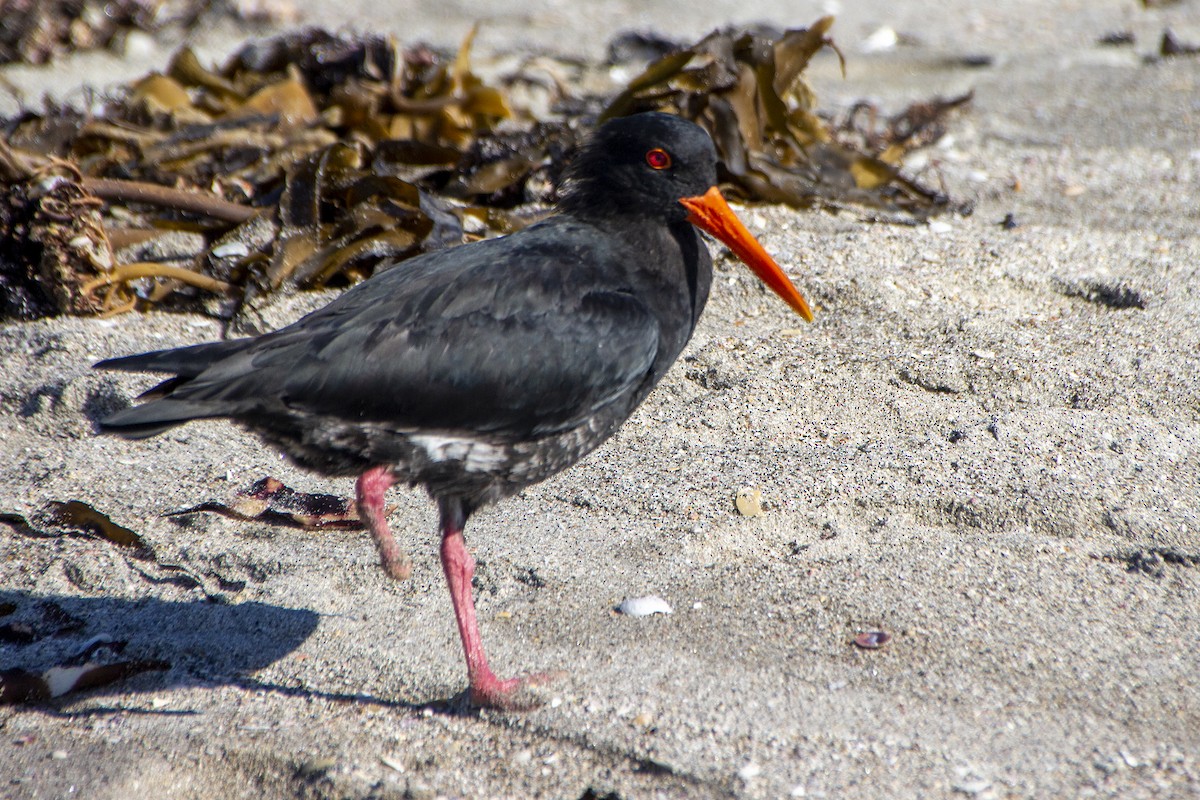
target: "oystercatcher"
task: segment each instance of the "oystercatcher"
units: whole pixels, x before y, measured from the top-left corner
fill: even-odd
[[[490,669],[481,640],[471,590],[474,561],[465,546],[462,529],[473,512],[569,467],[610,437],[660,380],[688,342],[708,298],[712,263],[697,226],[721,240],[806,321],[812,313],[797,289],[733,214],[716,187],[717,154],[707,132],[689,121],[658,112],[610,120],[596,131],[571,161],[557,214],[516,234],[432,253],[396,264],[287,327],[268,334],[105,360],[98,368],[166,373],[172,376],[142,396],[150,401],[113,413],[100,428],[136,440],[199,418],[228,418],[251,430],[302,466],[327,476],[357,476],[357,504],[389,576],[407,578],[412,564],[393,539],[385,517],[385,493],[396,481],[424,487],[439,506],[442,560],[466,659],[471,703],[509,709],[529,707],[546,673],[501,681]]]

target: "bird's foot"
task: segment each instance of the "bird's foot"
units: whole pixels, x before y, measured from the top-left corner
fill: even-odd
[[[413,566],[410,555],[400,548],[387,524],[385,498],[386,492],[395,482],[394,474],[389,466],[376,466],[367,470],[361,475],[356,484],[357,509],[364,525],[369,531],[376,545],[382,568],[389,577],[396,580],[406,580],[411,577]]]
[[[470,703],[477,707],[496,709],[506,711],[529,711],[542,705],[549,699],[543,690],[549,685],[565,677],[567,673],[563,671],[551,671],[531,674],[507,680],[502,680],[491,675],[473,680],[469,690]]]
[[[386,551],[381,548],[380,553],[382,568],[389,577],[396,580],[408,580],[411,576],[413,568],[413,563],[409,554],[396,548]]]

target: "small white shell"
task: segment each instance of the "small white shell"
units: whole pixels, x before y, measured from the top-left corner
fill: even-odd
[[[672,614],[672,607],[661,597],[651,595],[642,597],[624,599],[616,608],[619,613],[634,617],[642,617],[657,614]]]
[[[752,760],[742,766],[737,772],[738,777],[747,783],[762,775],[762,767]]]
[[[249,248],[245,243],[237,241],[231,241],[216,246],[210,251],[213,257],[221,259],[232,257],[243,257],[249,254]]]
[[[894,50],[900,42],[899,34],[893,28],[885,26],[877,29],[865,38],[860,44],[859,48],[862,53],[870,54],[888,52]]]

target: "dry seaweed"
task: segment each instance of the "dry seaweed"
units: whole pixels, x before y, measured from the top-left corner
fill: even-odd
[[[722,177],[744,199],[780,202],[803,208],[817,204],[852,203],[903,211],[919,219],[949,207],[949,198],[904,176],[899,165],[904,154],[941,138],[946,112],[969,101],[971,95],[916,104],[890,120],[884,130],[864,138],[851,125],[831,126],[817,113],[815,95],[802,76],[811,59],[823,48],[832,49],[844,66],[844,58],[828,35],[834,18],[824,16],[809,28],[786,31],[774,38],[755,32],[715,32],[694,45],[668,54],[651,64],[606,107],[602,118],[649,110],[668,110],[696,121],[711,132],[722,160]]]
[[[4,19],[4,25],[0,25],[0,64],[45,64],[66,53],[100,48],[121,49],[132,31],[156,32],[173,25],[188,29],[221,16],[252,23],[287,22],[296,18],[296,10],[289,0],[266,2],[257,0],[0,0],[0,18]]]
[[[30,160],[8,149],[0,142],[0,180],[10,187],[0,205],[0,279],[0,317],[32,318],[54,311],[83,314],[99,310],[99,304],[80,288],[94,276],[110,271],[113,266],[113,257],[101,212],[104,203],[84,190],[78,171],[68,163],[53,159]]]
[[[471,32],[454,55],[419,46],[402,50],[386,37],[337,35],[313,28],[247,45],[221,67],[206,67],[185,47],[162,72],[145,75],[94,117],[60,107],[4,121],[0,152],[0,177],[9,189],[0,204],[0,277],[5,317],[29,318],[54,313],[113,313],[160,304],[204,308],[245,329],[258,307],[280,290],[346,285],[368,277],[382,265],[482,236],[511,232],[540,217],[554,200],[559,178],[584,132],[602,118],[652,109],[672,111],[707,127],[718,146],[725,186],[741,198],[799,206],[858,204],[919,220],[949,207],[948,198],[902,174],[903,155],[942,136],[947,114],[970,96],[920,104],[884,121],[865,105],[836,124],[820,116],[803,72],[817,52],[828,47],[841,57],[828,34],[833,18],[825,17],[807,29],[774,32],[720,31],[684,49],[645,35],[632,43],[634,54],[667,51],[611,98],[573,96],[566,76],[550,70],[542,81],[555,104],[549,120],[514,106],[505,87],[531,78],[534,66],[492,86],[470,68]]]
[[[40,672],[31,672],[18,668],[0,671],[0,705],[7,704],[39,703],[71,693],[108,685],[147,671],[162,671],[170,668],[170,663],[159,660],[110,661],[112,657],[123,652],[128,642],[115,640],[107,636],[98,636],[72,656]]]
[[[239,491],[231,502],[211,501],[170,513],[170,518],[205,512],[215,513],[241,520],[255,520],[309,530],[332,529],[361,530],[363,526],[354,501],[330,494],[300,492],[290,488],[277,479],[268,476],[259,480],[245,490]]]
[[[0,28],[0,64],[18,62],[41,64],[64,52],[110,46],[129,30],[152,30],[158,26],[157,19],[166,3],[161,0],[4,0],[0,5],[4,23]],[[201,6],[201,2],[192,2],[193,6]]]
[[[172,24],[190,28],[219,14],[245,21],[265,22],[292,19],[296,13],[287,1],[274,3],[202,0],[0,0],[0,16],[4,23],[0,28],[0,64],[17,63],[43,64],[60,55],[75,51],[102,48],[119,48],[131,31],[155,32]]]
[[[100,538],[130,550],[136,559],[153,559],[153,552],[139,534],[112,521],[109,516],[82,501],[73,500],[65,502],[53,502],[49,504],[52,519],[59,524]]]

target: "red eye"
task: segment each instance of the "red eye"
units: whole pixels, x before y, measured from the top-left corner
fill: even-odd
[[[672,162],[670,155],[664,150],[660,148],[655,148],[648,151],[645,156],[646,163],[654,169],[659,170],[667,169],[671,166]]]

